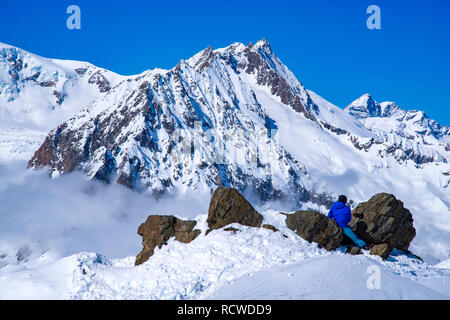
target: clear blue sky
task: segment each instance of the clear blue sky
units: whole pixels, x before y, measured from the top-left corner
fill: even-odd
[[[338,106],[343,107],[364,93],[370,93],[378,101],[390,100],[407,109],[421,109],[445,126],[450,124],[450,0],[413,1],[409,0],[365,0],[295,1],[275,0],[179,1],[175,0],[157,1],[113,1],[93,0],[21,1],[0,0],[0,42],[11,44],[46,57],[87,61],[121,74],[136,74],[155,67],[172,68],[181,59],[186,59],[209,45],[215,48],[224,47],[234,42],[253,43],[262,38],[267,39],[278,56],[294,73],[304,85]],[[81,30],[66,29],[66,9],[71,3],[81,7]],[[371,3],[381,7],[381,30],[368,30],[366,9]]]

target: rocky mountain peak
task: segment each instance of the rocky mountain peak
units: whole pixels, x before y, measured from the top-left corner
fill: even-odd
[[[307,121],[315,120],[313,112],[315,106],[305,89],[273,53],[265,41],[259,41],[254,47],[246,47],[239,43],[220,49],[207,48],[168,71],[161,72],[157,70],[122,82],[115,87],[109,86],[108,94],[50,132],[44,142],[29,162],[29,167],[52,167],[51,175],[55,176],[82,169],[89,176],[109,183],[116,182],[138,190],[150,189],[156,193],[184,187],[214,189],[218,186],[234,187],[242,191],[248,188],[253,189],[263,199],[280,198],[294,192],[298,201],[306,201],[320,198],[308,190],[307,171],[271,136],[278,125],[265,111],[254,90],[255,86],[268,89],[270,99],[276,99]]]
[[[200,72],[204,70],[206,68],[210,66],[211,61],[214,57],[214,53],[212,48],[209,45],[208,47],[195,55],[191,58],[186,61],[189,65],[197,71]]]
[[[348,105],[345,109],[348,112],[353,116],[359,118],[372,117],[381,116],[381,109],[378,103],[377,104],[371,95],[366,93]]]
[[[263,38],[255,43],[254,47],[256,50],[261,49],[266,51],[270,53],[272,53],[272,50],[270,44],[267,40]]]
[[[401,108],[393,102],[387,101],[379,103],[374,100],[369,94],[365,94],[354,101],[345,108],[348,113],[362,122],[367,127],[378,131],[395,132],[399,135],[406,138],[413,139],[419,136],[431,136],[438,140],[442,138],[449,139],[449,128],[441,125],[436,121],[427,117],[426,112],[415,110],[405,110]]]

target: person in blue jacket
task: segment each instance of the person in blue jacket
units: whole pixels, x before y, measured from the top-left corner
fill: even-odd
[[[351,211],[350,207],[346,205],[347,201],[347,197],[344,195],[340,195],[337,202],[336,201],[330,209],[328,214],[328,218],[334,219],[339,226],[343,228],[344,234],[348,237],[359,247],[365,249],[369,249],[366,243],[356,235],[348,225],[352,217]]]

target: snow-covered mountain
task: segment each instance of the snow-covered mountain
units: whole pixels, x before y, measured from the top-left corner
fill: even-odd
[[[186,61],[181,60],[173,70],[153,70],[123,81],[103,98],[96,101],[51,132],[29,163],[31,167],[50,166],[54,176],[80,169],[86,171],[88,175],[108,181],[115,181],[133,188],[147,188],[159,192],[174,188],[205,188],[213,190],[220,185],[234,186],[242,190],[250,186],[264,199],[278,198],[283,194],[297,194],[302,201],[309,201],[314,197],[307,189],[308,175],[306,171],[275,138],[278,123],[271,118],[259,101],[251,85],[256,85],[270,89],[269,97],[272,101],[280,103],[294,114],[318,126],[314,114],[317,110],[308,93],[284,65],[276,58],[267,42],[262,40],[253,45],[247,46],[237,43],[224,49],[214,50],[208,48]]]
[[[237,43],[215,50],[209,47],[187,60],[182,60],[171,70],[154,69],[135,76],[123,77],[83,62],[49,60],[3,44],[1,105],[3,134],[2,152],[8,160],[30,155],[29,168],[50,167],[52,177],[80,170],[90,177],[160,194],[169,191],[196,190],[210,192],[220,185],[235,187],[262,200],[277,199],[293,208],[308,207],[324,210],[339,193],[347,194],[355,203],[366,200],[377,192],[390,192],[403,200],[423,229],[418,228],[418,250],[438,260],[446,257],[450,248],[446,239],[450,239],[450,201],[449,128],[438,123],[419,111],[405,111],[391,102],[376,103],[369,95],[363,95],[343,110],[306,88],[277,57],[267,41],[261,40],[254,45]],[[436,241],[426,230],[438,226],[444,233],[441,246],[434,246],[436,252],[427,251],[427,242]],[[9,125],[13,120],[21,123],[15,127]],[[42,133],[52,129],[45,138]]]
[[[119,80],[125,78],[107,70],[96,67],[89,63],[74,61],[51,59],[44,58],[21,49],[0,43],[0,159],[25,159],[30,157],[34,151],[42,142],[49,131],[78,112],[91,102],[100,98],[110,91]]]
[[[102,97],[94,101],[73,117],[52,130],[29,163],[30,167],[52,167],[51,175],[55,176],[81,169],[89,175],[110,182],[115,181],[133,188],[148,189],[158,192],[174,189],[199,188],[212,190],[219,185],[232,186],[242,191],[248,188],[254,189],[261,199],[293,198],[297,201],[328,205],[330,199],[324,195],[338,192],[321,186],[321,177],[354,168],[362,169],[360,160],[366,159],[370,168],[390,167],[388,163],[419,167],[429,163],[442,165],[439,180],[440,187],[447,186],[449,129],[417,112],[403,111],[392,103],[378,104],[367,96],[358,99],[343,111],[305,88],[275,55],[266,40],[260,40],[255,45],[235,43],[225,48],[213,50],[209,47],[186,61],[182,60],[171,70],[153,70],[122,80]],[[371,120],[381,118],[386,122]],[[322,174],[310,174],[319,170]]]
[[[0,256],[0,298],[116,298],[120,299],[247,298],[443,299],[449,297],[450,219],[450,198],[449,129],[430,119],[422,112],[403,110],[392,102],[377,103],[366,94],[343,109],[337,107],[303,85],[276,56],[267,41],[261,40],[254,45],[237,43],[221,49],[208,48],[189,59],[180,61],[172,70],[155,69],[133,76],[122,76],[84,62],[47,59],[8,45],[0,44]],[[328,252],[302,239],[287,228],[277,209],[287,210],[311,207],[326,213],[330,202],[339,194],[345,194],[356,203],[365,201],[378,192],[392,192],[412,213],[417,234],[409,249],[424,259],[423,263],[400,254],[385,261],[367,254],[351,258],[341,250]],[[281,233],[264,229],[244,227],[236,234],[217,229],[206,236],[206,214],[210,192],[220,185],[236,187],[247,195],[264,216],[264,222],[275,226]],[[181,218],[195,219],[203,234],[188,245],[171,240],[141,266],[134,267],[134,257],[141,247],[135,229],[150,213],[173,214]],[[368,268],[375,265],[382,269],[382,290],[368,290],[365,280]],[[25,158],[31,168],[49,168],[52,179],[40,170],[23,170],[22,162]],[[156,199],[147,194],[153,193],[170,195]],[[85,176],[108,182],[109,186],[89,179]],[[352,289],[342,290],[341,279]],[[334,266],[335,274],[326,273],[330,265]],[[280,201],[258,203],[259,199]]]
[[[393,102],[387,102],[377,103],[369,94],[365,94],[347,106],[345,109],[351,115],[358,119],[367,128],[381,141],[390,147],[386,152],[394,155],[398,161],[404,161],[410,159],[419,165],[428,162],[447,162],[450,149],[450,136],[449,127],[442,126],[436,121],[427,117],[425,113],[421,111],[411,110],[406,111],[402,109]]]

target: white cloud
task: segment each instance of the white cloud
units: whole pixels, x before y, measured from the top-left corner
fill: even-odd
[[[80,171],[54,179],[49,179],[47,170],[38,171],[24,170],[26,162],[10,164],[0,164],[0,254],[8,254],[7,263],[16,263],[18,249],[25,255],[36,256],[50,249],[59,256],[65,256],[82,251],[98,252],[108,256],[119,258],[137,254],[141,249],[141,237],[137,235],[137,227],[151,214],[167,214],[190,218],[207,213],[209,202],[209,195],[197,192],[189,194],[176,194],[158,199],[148,194],[135,192],[120,185],[106,185],[100,182],[90,180]]]

